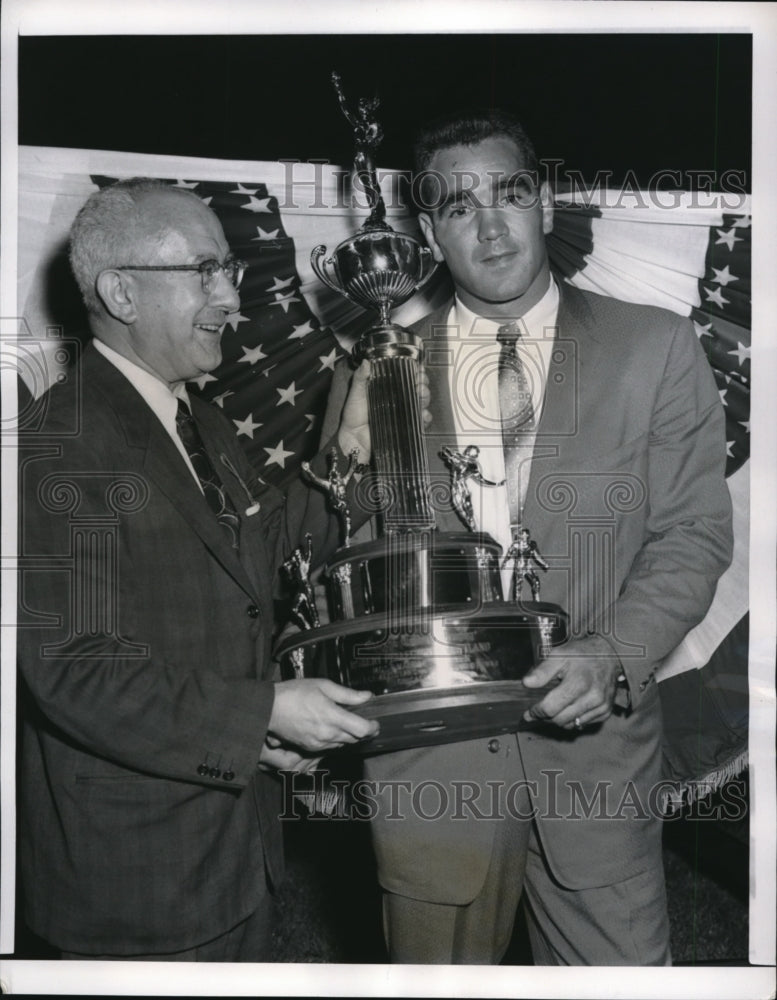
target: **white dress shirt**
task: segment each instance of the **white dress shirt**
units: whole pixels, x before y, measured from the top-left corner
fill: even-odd
[[[188,394],[184,383],[179,383],[172,391],[165,382],[123,356],[95,337],[94,344],[96,349],[125,376],[155,414],[168,434],[181,455],[202,493],[202,488],[176,427],[177,404],[180,398],[191,410]]]
[[[462,451],[467,445],[476,445],[480,448],[479,461],[483,478],[500,484],[506,476],[502,441],[498,386],[498,361],[501,347],[496,338],[499,327],[511,321],[509,317],[491,318],[476,315],[457,298],[449,313],[448,326],[455,328],[450,335],[452,363],[449,369],[449,384],[453,406],[457,450]],[[557,331],[559,290],[552,278],[549,287],[542,299],[523,316],[515,320],[522,332],[516,346],[530,385],[536,421],[542,414],[548,372]],[[512,542],[507,492],[504,486],[482,486],[472,479],[467,483],[471,496],[477,530],[489,533],[502,547],[503,556]],[[509,564],[502,572],[503,593],[509,594],[513,568]]]

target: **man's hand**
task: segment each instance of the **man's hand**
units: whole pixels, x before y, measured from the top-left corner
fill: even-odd
[[[349,391],[342,413],[338,434],[338,442],[343,453],[347,455],[355,448],[359,450],[358,461],[365,464],[369,462],[371,454],[371,439],[370,435],[367,393],[367,384],[370,373],[370,363],[365,360],[353,374]],[[417,388],[423,423],[429,424],[432,418],[428,408],[430,400],[430,394],[426,372],[422,368]]]
[[[260,769],[266,771],[288,770],[303,773],[315,770],[321,760],[321,756],[306,756],[282,746],[276,738],[268,735],[262,748],[259,765]]]
[[[365,464],[369,462],[371,454],[371,442],[368,418],[367,382],[370,374],[370,364],[365,360],[353,374],[348,394],[342,412],[340,426],[338,430],[338,442],[343,453],[347,455],[354,449],[358,450],[358,461]]]
[[[361,705],[372,697],[370,692],[352,690],[326,679],[302,679],[275,683],[275,698],[267,732],[282,742],[312,753],[332,749],[377,734],[379,727],[377,722],[364,719],[345,709],[342,705]]]
[[[574,641],[551,651],[550,655],[522,679],[528,688],[541,687],[556,681],[556,686],[524,714],[524,722],[536,721],[549,722],[569,731],[604,721],[612,712],[616,689],[616,679],[621,670],[620,661],[606,641],[599,636],[595,635]]]

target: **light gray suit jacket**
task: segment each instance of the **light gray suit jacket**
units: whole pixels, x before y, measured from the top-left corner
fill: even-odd
[[[732,542],[730,501],[724,477],[724,415],[715,383],[690,322],[664,310],[625,303],[563,285],[557,335],[533,457],[524,519],[550,568],[542,577],[542,598],[568,610],[572,638],[594,631],[605,636],[621,657],[631,693],[632,710],[576,734],[537,725],[517,733],[517,747],[537,812],[537,829],[553,874],[565,886],[580,888],[613,883],[654,866],[660,850],[659,798],[661,722],[655,671],[665,657],[707,612],[718,577],[730,560]],[[438,903],[469,903],[482,884],[490,857],[495,822],[471,816],[430,820],[413,816],[410,808],[402,821],[387,818],[386,809],[372,823],[380,882],[387,890]],[[371,757],[365,765],[366,776],[378,780],[442,782],[454,802],[454,782],[502,782],[508,773],[508,756],[487,739]],[[425,431],[431,474],[447,484],[450,476],[439,455],[442,446],[456,443],[447,368],[458,333],[446,327],[449,304],[413,327],[424,337],[434,419]],[[452,509],[437,516],[440,530],[462,530]]]

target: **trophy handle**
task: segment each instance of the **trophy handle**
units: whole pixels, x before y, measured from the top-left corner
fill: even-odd
[[[317,245],[311,252],[311,265],[316,275],[322,282],[333,290],[350,298],[343,290],[329,275],[327,271],[327,266],[331,265],[331,261],[321,259],[327,251],[325,245]]]
[[[427,247],[419,247],[419,253],[422,265],[421,270],[425,271],[420,278],[415,289],[416,292],[424,286],[435,272],[437,265],[433,258],[431,249]]]

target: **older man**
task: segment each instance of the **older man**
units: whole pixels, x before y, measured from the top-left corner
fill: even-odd
[[[338,527],[319,492],[296,486],[286,498],[260,483],[243,455],[230,425],[217,409],[187,396],[186,383],[219,366],[223,323],[238,307],[242,264],[233,258],[216,217],[194,194],[137,178],[93,194],[73,223],[70,260],[87,306],[94,338],[65,384],[49,390],[45,427],[23,447],[20,471],[21,556],[19,653],[24,706],[19,839],[26,922],[67,957],[256,961],[272,959],[270,889],[283,874],[275,768],[308,768],[311,756],[371,734],[376,726],[343,707],[360,705],[366,696],[323,680],[275,682],[270,658],[275,570],[306,531],[312,532],[317,553],[336,544]],[[337,435],[327,446],[369,455],[362,377],[358,375]]]
[[[552,689],[534,702],[519,733],[370,758],[365,770],[387,794],[373,826],[389,953],[396,962],[495,963],[506,952],[519,899],[524,901],[536,964],[667,964],[670,954],[662,863],[659,801],[661,717],[654,671],[705,612],[731,552],[730,502],[724,479],[725,442],[720,398],[690,322],[664,310],[632,305],[577,290],[551,277],[545,239],[554,224],[550,191],[539,183],[534,148],[518,122],[497,111],[437,121],[420,136],[416,150],[422,200],[421,227],[437,261],[448,265],[456,298],[413,327],[427,342],[432,421],[425,432],[431,474],[447,482],[441,451],[477,444],[481,471],[494,485],[470,486],[475,525],[509,549],[516,534],[529,531],[548,568],[542,575],[542,599],[562,605],[570,614],[570,641],[527,674],[526,686]],[[420,815],[412,791],[434,782],[447,806],[439,816]],[[440,510],[436,521],[440,530],[461,530],[453,510]]]

